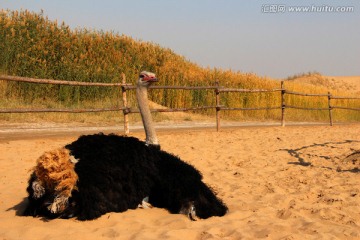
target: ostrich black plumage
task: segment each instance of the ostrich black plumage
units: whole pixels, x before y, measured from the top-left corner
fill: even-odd
[[[197,218],[207,218],[213,216],[224,216],[228,210],[226,206],[202,180],[200,172],[176,156],[161,150],[152,124],[150,111],[147,102],[147,89],[149,85],[157,80],[154,74],[147,72],[141,72],[137,87],[137,96],[146,134],[146,141],[144,142],[132,137],[98,134],[82,136],[72,143],[64,146],[76,160],[73,166],[78,179],[70,195],[67,195],[54,191],[54,184],[46,184],[38,177],[37,172],[32,173],[27,190],[29,203],[23,215],[38,216],[49,218],[59,217],[63,218],[76,217],[80,220],[88,220],[95,219],[108,212],[120,212],[137,208],[146,197],[149,203],[155,207],[165,208],[171,213],[183,213],[193,220]]]

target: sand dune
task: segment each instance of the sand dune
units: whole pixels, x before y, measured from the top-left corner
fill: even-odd
[[[343,92],[347,95],[351,96],[355,96],[360,94],[360,76],[324,76],[317,74],[312,74],[314,75],[305,76],[301,76],[297,78],[289,80],[289,81],[301,83],[307,85],[317,86],[325,88],[329,91],[337,90]]]
[[[347,91],[351,92],[360,93],[360,76],[326,76],[325,78],[329,81],[333,83],[336,89]]]
[[[328,127],[255,127],[232,129],[225,129],[218,133],[212,130],[160,132],[159,136],[163,149],[173,153],[197,167],[204,174],[204,181],[213,187],[228,206],[230,211],[223,217],[218,217],[192,222],[182,215],[170,214],[161,208],[131,210],[123,213],[109,213],[94,221],[81,222],[73,219],[67,220],[58,219],[49,221],[16,215],[24,208],[25,189],[30,170],[38,156],[47,150],[58,147],[75,140],[78,136],[64,137],[38,138],[0,142],[0,239],[166,239],[255,239],[259,238],[274,239],[360,239],[360,153],[360,125],[355,125]],[[145,135],[138,133],[134,136],[143,139]]]

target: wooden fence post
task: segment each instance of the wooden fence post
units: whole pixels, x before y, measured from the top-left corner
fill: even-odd
[[[216,97],[216,122],[217,132],[221,131],[220,130],[220,109],[221,111],[220,102],[220,96],[219,85],[219,81],[217,80],[215,84],[216,84],[217,88],[215,89]]]
[[[284,127],[285,125],[285,94],[284,81],[281,81],[281,107],[282,111],[281,122],[281,126]]]
[[[328,92],[328,102],[329,112],[330,126],[333,126],[332,112],[331,99],[332,96],[330,92]]]
[[[128,135],[129,133],[129,126],[128,113],[129,113],[127,100],[126,87],[124,86],[122,86],[122,95],[124,110],[123,108],[124,120],[124,129],[125,135]],[[125,85],[126,83],[126,77],[124,73],[122,73],[122,84]]]

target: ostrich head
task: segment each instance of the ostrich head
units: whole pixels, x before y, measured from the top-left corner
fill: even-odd
[[[138,103],[138,107],[139,107],[146,135],[146,144],[148,145],[155,146],[159,149],[159,142],[156,135],[155,129],[153,125],[152,118],[150,110],[148,103],[148,94],[147,90],[150,85],[154,82],[158,81],[154,73],[149,72],[145,71],[142,71],[139,76],[139,79],[137,84],[136,95]]]
[[[158,80],[153,72],[142,71],[139,76],[138,85],[145,87],[149,87],[153,82],[157,82]]]

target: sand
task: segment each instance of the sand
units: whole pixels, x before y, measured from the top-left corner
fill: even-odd
[[[58,147],[75,140],[77,136],[42,137],[36,134],[31,138],[0,140],[0,239],[52,239],[187,239],[306,239],[360,239],[360,152],[360,125],[343,125],[331,127],[319,126],[299,127],[251,127],[232,129],[224,129],[218,133],[211,129],[160,132],[159,137],[163,149],[180,156],[184,160],[192,164],[202,172],[205,182],[214,188],[229,207],[229,212],[223,217],[215,217],[194,222],[179,214],[169,214],[166,210],[158,208],[129,210],[123,213],[109,213],[96,220],[83,222],[72,219],[58,219],[47,221],[37,218],[18,216],[24,208],[29,171],[33,166],[37,157],[47,150]],[[144,134],[139,132],[131,135],[144,139]]]

